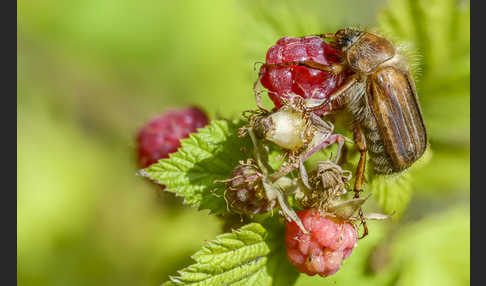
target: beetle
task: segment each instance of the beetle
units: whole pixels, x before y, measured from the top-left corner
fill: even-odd
[[[338,73],[348,69],[352,71],[341,86],[326,99],[320,102],[314,102],[308,107],[311,111],[321,109],[332,102],[336,103],[353,116],[353,134],[355,143],[360,153],[360,157],[356,172],[354,188],[355,198],[358,198],[362,188],[365,169],[366,156],[368,152],[375,172],[379,174],[389,174],[398,173],[408,168],[423,155],[427,147],[427,134],[418,98],[415,84],[406,59],[388,39],[367,31],[351,28],[339,29],[336,33],[318,35],[323,39],[328,39],[343,52],[343,60],[340,64],[325,65],[311,61],[291,62],[276,64],[264,64],[268,67],[288,65],[298,65],[333,73]],[[363,219],[364,230],[363,237],[367,235],[367,228]],[[363,218],[361,209],[359,217]]]

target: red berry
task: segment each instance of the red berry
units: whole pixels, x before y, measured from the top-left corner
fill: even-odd
[[[292,94],[296,94],[304,98],[323,99],[327,98],[331,94],[342,84],[348,72],[344,71],[336,75],[327,72],[300,66],[275,67],[267,68],[263,65],[260,70],[262,85],[269,90],[268,94],[278,109],[283,105],[283,99],[287,99]],[[269,49],[266,56],[266,63],[269,64],[308,60],[323,64],[333,64],[340,63],[342,58],[342,52],[323,41],[320,37],[314,36],[307,36],[302,38],[288,37],[284,37],[278,40],[276,44]],[[328,106],[315,113],[321,114],[328,110]]]
[[[348,257],[357,243],[357,234],[356,230],[352,224],[343,220],[329,216],[321,216],[318,210],[301,210],[296,213],[302,221],[305,228],[310,234],[304,234],[294,221],[286,223],[286,230],[285,239],[287,250],[287,257],[290,262],[297,267],[300,272],[305,273],[312,276],[318,274],[323,277],[331,275],[337,272],[341,266],[342,260]]]
[[[202,110],[196,107],[189,107],[187,108],[167,111],[161,115],[152,118],[146,125],[142,127],[137,136],[138,158],[138,163],[140,168],[145,168],[163,158],[168,158],[170,153],[176,152],[181,145],[180,140],[188,137],[190,133],[196,132],[196,128],[201,128],[208,124],[208,117]]]
[[[226,187],[225,198],[232,211],[239,214],[244,214],[253,215],[270,211],[273,207],[273,204],[266,199],[261,178],[261,174],[256,166],[256,165],[250,163],[244,164],[240,164],[232,171],[231,178],[226,183]]]

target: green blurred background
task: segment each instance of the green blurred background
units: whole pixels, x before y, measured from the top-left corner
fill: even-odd
[[[417,82],[432,149],[422,167],[410,171],[413,192],[397,199],[410,203],[401,217],[384,227],[372,224],[372,234],[363,241],[336,276],[325,279],[301,276],[297,285],[469,285],[469,3],[465,1],[439,0],[307,1],[276,1],[196,0],[174,1],[97,0],[45,1],[18,1],[18,252],[18,285],[160,285],[171,274],[191,262],[189,256],[221,231],[222,223],[206,213],[182,206],[181,200],[170,195],[158,193],[156,188],[136,175],[134,140],[137,129],[151,117],[169,108],[195,104],[205,109],[212,118],[234,116],[255,106],[251,86],[256,77],[253,67],[255,62],[264,60],[266,49],[284,35],[299,36],[333,31],[348,25],[376,26],[395,39],[406,41],[419,58]]]

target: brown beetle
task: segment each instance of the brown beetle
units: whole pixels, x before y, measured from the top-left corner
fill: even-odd
[[[335,34],[327,34],[319,35],[323,38],[332,40],[334,45],[343,50],[344,58],[343,63],[328,66],[309,61],[284,63],[284,65],[299,65],[330,72],[336,73],[348,68],[353,72],[346,80],[340,88],[331,95],[328,100],[313,105],[310,109],[315,110],[321,108],[330,102],[338,102],[343,108],[351,113],[354,119],[353,133],[356,144],[361,154],[357,169],[354,189],[355,197],[359,197],[359,193],[362,189],[366,158],[366,152],[370,153],[371,162],[376,173],[381,174],[391,174],[405,170],[423,155],[427,146],[427,137],[420,107],[418,101],[415,84],[406,60],[389,40],[368,32],[349,28],[338,30]],[[363,237],[367,235],[366,225],[363,219],[364,231]],[[359,215],[363,218],[361,209]]]
[[[332,35],[326,34],[321,37],[335,39],[337,44],[342,48],[345,56],[345,65],[355,72],[338,91],[331,95],[331,99],[342,100],[345,108],[352,113],[359,126],[355,127],[355,132],[364,133],[367,147],[376,172],[383,174],[389,174],[405,170],[423,155],[427,145],[426,132],[419,105],[415,85],[406,60],[402,55],[398,54],[396,48],[386,39],[370,33],[352,29],[343,29]]]

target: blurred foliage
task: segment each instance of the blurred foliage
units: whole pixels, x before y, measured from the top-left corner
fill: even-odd
[[[265,50],[283,35],[297,36],[334,31],[342,26],[357,25],[376,27],[392,38],[408,44],[417,64],[417,86],[430,141],[430,153],[423,163],[409,171],[412,189],[408,206],[400,220],[370,224],[371,234],[362,241],[337,274],[326,279],[301,275],[297,285],[322,285],[338,283],[344,285],[469,285],[469,77],[469,2],[451,0],[329,1],[222,1],[158,1],[82,1],[19,1],[18,114],[18,285],[159,285],[177,270],[191,263],[189,256],[221,231],[221,223],[206,211],[199,212],[182,206],[182,200],[158,191],[156,187],[137,176],[133,149],[136,130],[150,117],[170,107],[195,103],[206,109],[213,118],[235,115],[254,106],[251,86],[256,77],[253,67],[254,63],[265,59]]]

